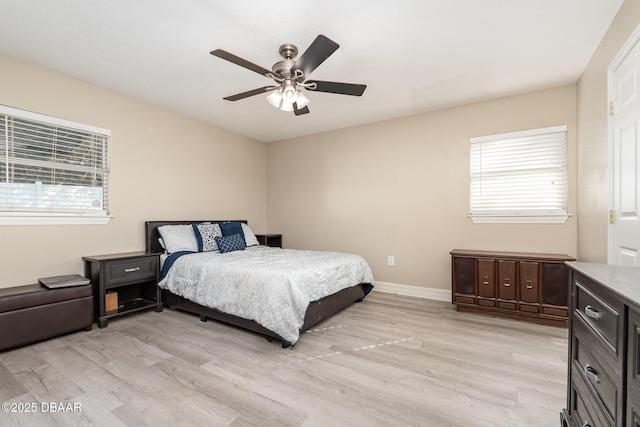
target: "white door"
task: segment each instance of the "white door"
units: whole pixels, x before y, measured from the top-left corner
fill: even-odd
[[[612,137],[611,152],[611,166],[612,188],[610,224],[610,247],[609,264],[640,266],[640,177],[639,173],[640,161],[640,42],[636,44],[613,72],[611,90],[612,99],[611,110]]]

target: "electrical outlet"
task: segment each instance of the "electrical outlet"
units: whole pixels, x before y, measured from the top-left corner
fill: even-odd
[[[393,256],[388,256],[388,265],[390,266],[394,266],[395,264],[395,257]]]

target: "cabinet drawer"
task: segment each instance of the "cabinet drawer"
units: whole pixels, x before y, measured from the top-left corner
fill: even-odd
[[[495,307],[496,305],[496,301],[492,299],[488,299],[480,297],[477,300],[477,301],[478,306],[489,307]]]
[[[158,266],[157,261],[157,257],[145,257],[126,260],[110,261],[106,263],[106,272],[105,287],[125,284],[131,282],[139,282],[145,280],[155,280],[157,276],[157,272]]]
[[[454,303],[459,304],[464,304],[475,305],[475,298],[471,297],[455,295],[454,298]]]
[[[597,404],[594,400],[594,396],[585,389],[586,385],[581,377],[574,372],[571,379],[570,391],[571,395],[571,417],[575,426],[592,427],[599,427],[614,426],[613,421],[605,416],[599,409]]]
[[[519,306],[519,310],[524,312],[533,313],[538,313],[539,311],[539,306],[534,304],[528,304],[520,303]]]
[[[478,296],[489,298],[495,298],[495,260],[491,259],[477,259],[477,267],[478,277],[477,282]]]
[[[513,302],[510,302],[498,301],[498,307],[502,309],[511,310],[516,310],[517,308],[517,304]]]
[[[532,303],[539,303],[539,262],[521,261],[520,260],[519,266],[520,301]]]
[[[597,295],[586,287],[588,286],[592,289],[587,280],[582,279],[579,276],[575,281],[575,296],[576,302],[575,309],[575,313],[587,322],[614,352],[615,354],[619,355],[618,340],[622,332],[621,315],[623,311],[623,304],[617,300],[606,298],[606,302],[604,295]]]
[[[516,300],[516,289],[517,285],[516,280],[516,261],[510,260],[498,260],[498,297],[503,300]],[[509,309],[515,309],[515,304],[514,307]]]
[[[574,327],[574,339],[572,344],[574,348],[572,365],[572,371],[583,378],[588,388],[594,396],[600,407],[606,411],[606,415],[615,423],[619,402],[622,384],[618,384],[611,377],[594,350],[586,343],[595,341],[589,339],[592,333],[579,322],[575,322]]]
[[[568,316],[568,309],[563,307],[559,308],[557,307],[547,307],[543,306],[542,309],[542,313],[543,313],[547,315],[557,316],[567,318]]]

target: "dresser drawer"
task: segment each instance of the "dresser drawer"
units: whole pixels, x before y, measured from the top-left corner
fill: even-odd
[[[613,427],[616,425],[612,419],[603,413],[594,395],[587,390],[587,386],[583,378],[576,372],[572,372],[570,388],[571,416],[574,426],[589,427]]]
[[[623,349],[619,348],[620,335],[623,331],[622,316],[624,309],[622,302],[609,297],[602,293],[597,294],[597,289],[594,284],[589,283],[589,279],[578,275],[574,281],[575,289],[575,314],[585,320],[593,329],[610,349],[618,356]]]
[[[614,424],[617,418],[622,415],[618,410],[622,388],[621,380],[619,375],[612,376],[608,371],[611,367],[603,365],[603,358],[590,345],[592,342],[598,344],[598,341],[592,339],[593,333],[579,322],[574,322],[572,371],[583,379],[595,400]],[[611,378],[617,378],[617,380]]]
[[[113,261],[108,261],[105,266],[106,272],[105,285],[107,288],[124,284],[131,282],[138,282],[146,280],[156,280],[157,276],[158,263],[158,257],[146,257]]]

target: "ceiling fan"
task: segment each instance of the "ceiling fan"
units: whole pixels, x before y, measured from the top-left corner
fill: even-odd
[[[310,73],[314,70],[339,48],[338,44],[323,35],[318,35],[312,43],[302,55],[296,59],[298,52],[297,47],[291,44],[280,45],[279,53],[285,59],[274,64],[271,70],[267,69],[221,49],[217,49],[209,52],[213,55],[265,76],[274,80],[276,85],[266,86],[222,98],[231,101],[235,101],[263,93],[272,92],[267,97],[268,101],[275,107],[285,111],[293,111],[296,116],[309,113],[308,105],[310,101],[304,94],[301,89],[313,91],[356,96],[361,96],[367,85],[314,80],[306,80]]]

